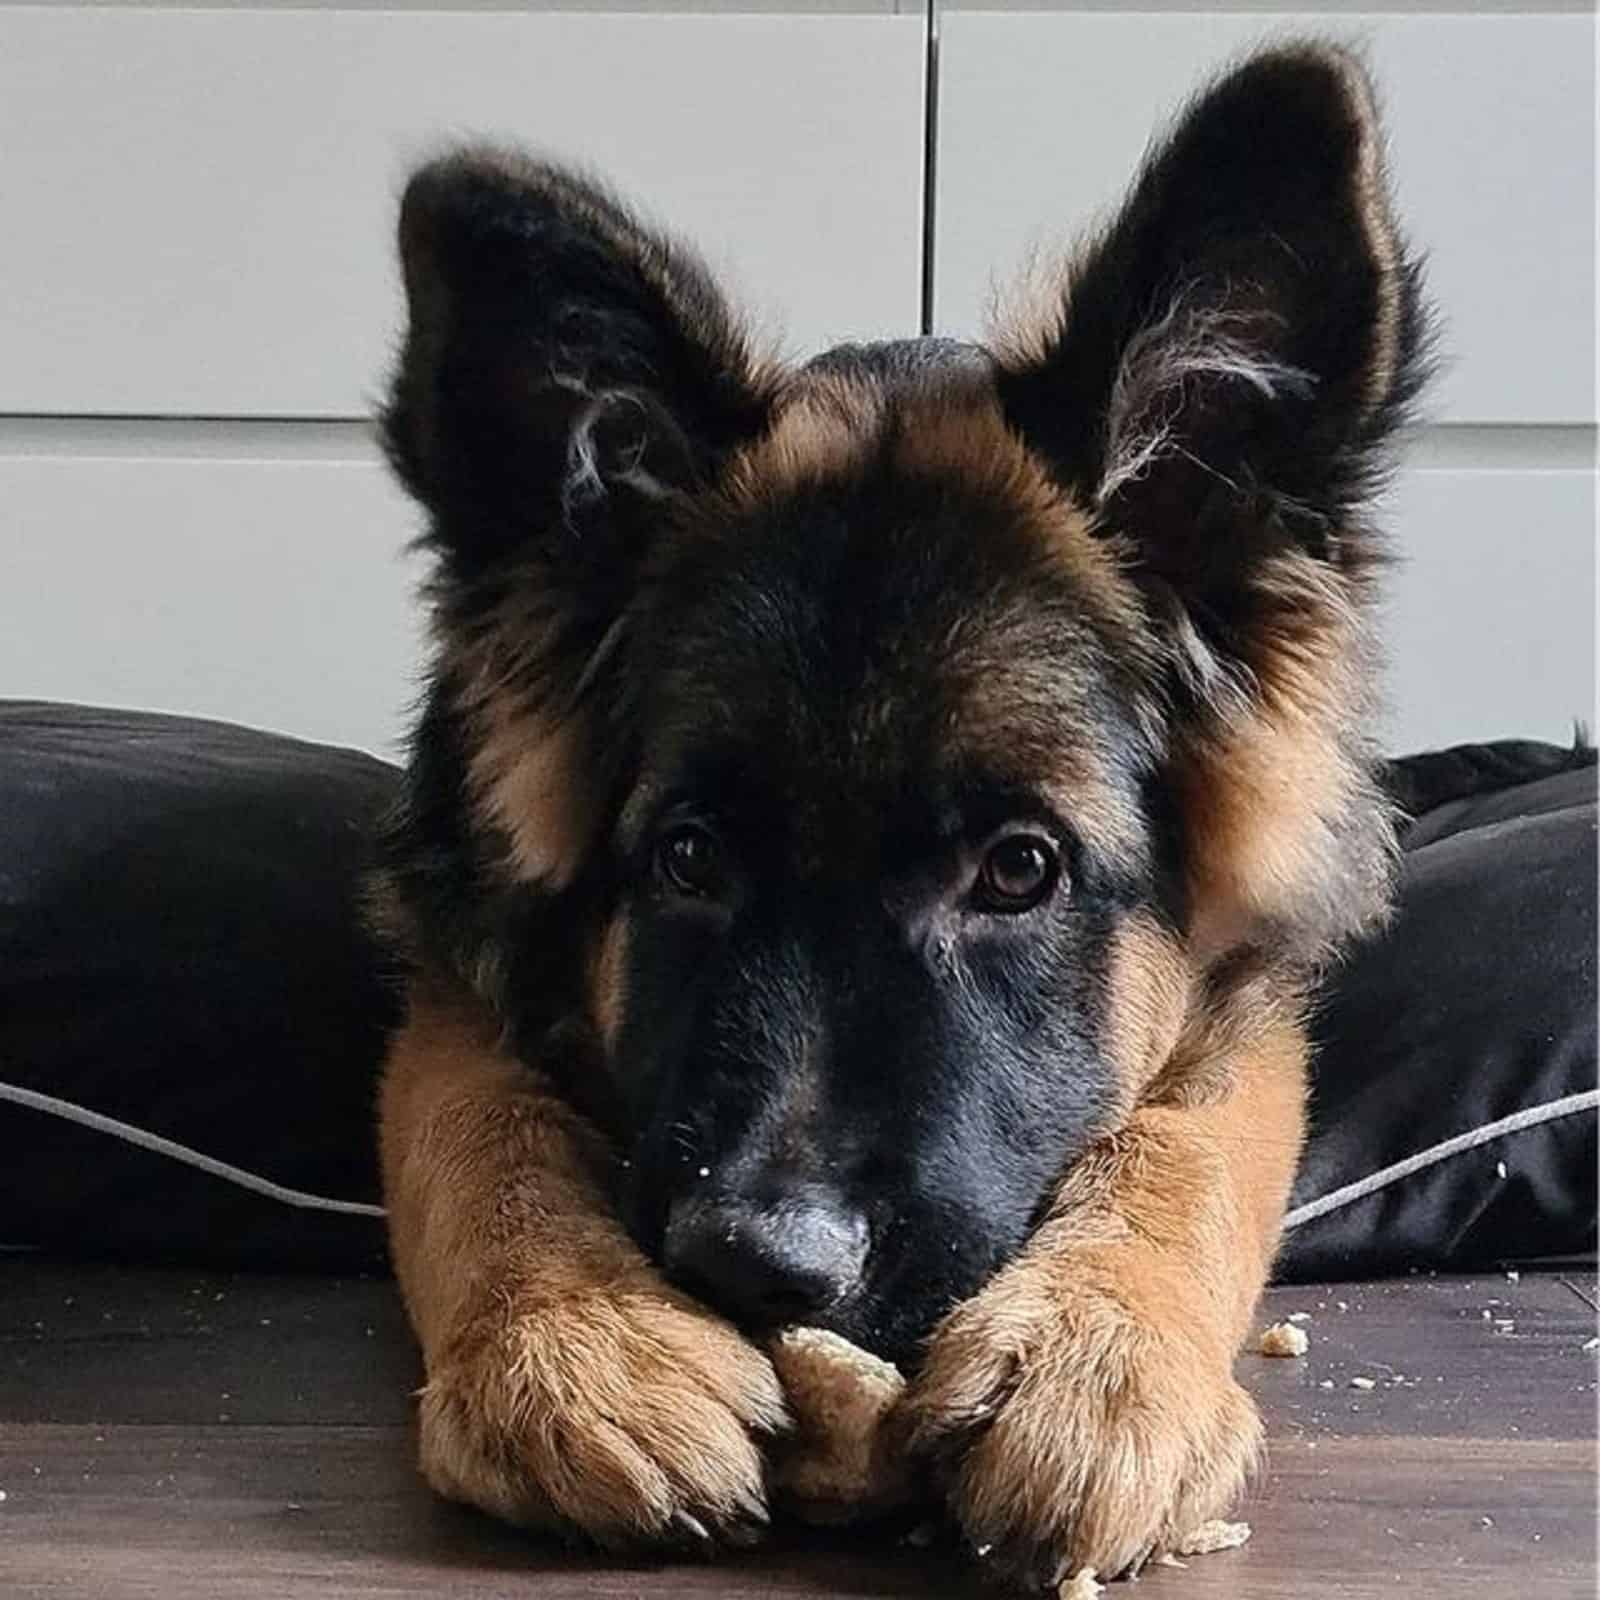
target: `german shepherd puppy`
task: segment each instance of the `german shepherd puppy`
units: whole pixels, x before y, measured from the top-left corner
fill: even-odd
[[[416,173],[398,227],[411,321],[384,425],[394,467],[427,512],[435,651],[402,810],[387,831],[383,899],[411,978],[382,1093],[382,1158],[396,1269],[425,1356],[421,1467],[437,1491],[515,1521],[616,1543],[709,1544],[750,1537],[765,1519],[764,1448],[786,1415],[760,1336],[784,1323],[824,1325],[903,1364],[912,1379],[887,1445],[921,1462],[969,1542],[1006,1575],[1044,1583],[1077,1564],[1120,1573],[1230,1504],[1258,1452],[1258,1416],[1229,1369],[1269,1267],[1302,1134],[1307,980],[1342,941],[1384,914],[1393,832],[1371,770],[1372,605],[1381,549],[1364,511],[1423,368],[1419,279],[1391,220],[1369,85],[1343,53],[1299,45],[1251,58],[1195,100],[1144,166],[1121,213],[988,348],[927,339],[838,348],[795,368],[759,356],[697,257],[569,169],[471,148]]]

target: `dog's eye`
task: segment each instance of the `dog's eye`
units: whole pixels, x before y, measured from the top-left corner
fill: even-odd
[[[657,870],[662,880],[673,892],[687,897],[711,899],[720,898],[726,893],[728,882],[727,866],[721,846],[710,830],[696,824],[686,824],[674,828],[662,836],[656,851]]]
[[[977,899],[984,910],[1012,913],[1028,910],[1039,904],[1053,889],[1059,873],[1057,851],[1049,841],[1036,835],[1018,834],[1004,838],[992,846],[985,857],[978,876]]]

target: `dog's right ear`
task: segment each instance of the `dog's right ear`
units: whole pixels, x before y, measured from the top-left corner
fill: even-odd
[[[775,380],[761,368],[706,268],[689,251],[643,226],[607,192],[564,169],[501,151],[473,147],[426,166],[409,181],[398,231],[410,323],[384,421],[386,445],[400,478],[432,514],[430,540],[456,578],[470,578],[506,560],[579,558],[592,571],[628,554],[665,500],[711,478],[727,453],[762,429]]]

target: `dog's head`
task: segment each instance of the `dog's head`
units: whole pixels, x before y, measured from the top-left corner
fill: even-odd
[[[1374,537],[1361,518],[1385,444],[1418,380],[1418,291],[1387,211],[1367,86],[1343,55],[1299,48],[1250,60],[1195,103],[1146,165],[1121,216],[1069,267],[1036,318],[983,349],[931,340],[837,350],[795,370],[758,359],[699,262],[572,173],[489,151],[458,154],[412,180],[400,225],[411,325],[386,424],[396,468],[430,513],[437,661],[390,856],[393,893],[418,956],[462,973],[498,1012],[518,1047],[614,1134],[631,1225],[667,1268],[749,1324],[814,1320],[904,1359],[940,1311],[975,1288],[1024,1238],[1054,1180],[1092,1138],[1171,1078],[1185,1030],[1249,969],[1301,970],[1382,911],[1391,845],[1366,746]]]

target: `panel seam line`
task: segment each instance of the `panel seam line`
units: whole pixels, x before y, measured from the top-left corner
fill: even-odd
[[[920,283],[920,333],[926,337],[934,332],[935,256],[939,98],[939,0],[926,0],[925,13],[921,266]]]

